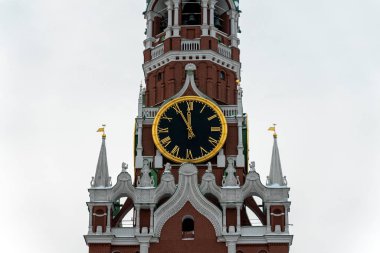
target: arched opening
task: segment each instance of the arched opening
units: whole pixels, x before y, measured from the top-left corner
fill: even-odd
[[[200,25],[201,23],[201,9],[200,0],[184,0],[186,1],[182,1],[182,25]]]
[[[182,240],[193,240],[194,238],[194,220],[192,216],[184,216],[182,222]]]
[[[230,8],[226,0],[221,0],[217,2],[214,9],[214,26],[219,30],[223,32],[228,34],[230,33],[229,29],[230,23],[230,19],[228,14],[227,14],[230,9]]]
[[[156,209],[157,209],[170,199],[171,195],[168,194],[163,196],[158,200],[156,207]]]
[[[209,201],[221,210],[222,210],[222,206],[221,208],[219,201],[217,197],[210,193],[207,193],[203,196],[205,196],[208,201]]]
[[[113,206],[112,215],[112,227],[133,227],[134,225],[133,218],[134,220],[134,214],[133,210],[134,206],[132,199],[125,197],[121,197],[115,201]]]
[[[163,32],[167,28],[168,24],[168,10],[164,0],[162,0],[157,2],[152,10],[155,16],[153,20],[153,36],[155,36]]]
[[[266,225],[266,214],[264,208],[264,204],[261,198],[256,196],[245,198],[244,203],[245,210],[250,226],[261,226]]]

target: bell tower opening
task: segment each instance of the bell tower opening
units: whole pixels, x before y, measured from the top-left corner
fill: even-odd
[[[227,34],[230,34],[230,17],[228,13],[230,9],[229,5],[227,4],[226,0],[220,0],[222,1],[218,1],[215,5],[214,14],[214,26],[220,31]]]
[[[154,15],[153,22],[153,36],[163,33],[168,26],[168,9],[166,3],[165,5],[165,1],[158,1],[157,3],[152,10]]]
[[[201,23],[201,9],[200,0],[187,0],[182,2],[182,25],[200,25]]]

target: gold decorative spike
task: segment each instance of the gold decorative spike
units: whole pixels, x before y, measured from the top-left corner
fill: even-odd
[[[101,128],[98,128],[97,132],[102,132],[102,138],[106,138],[105,129],[106,125],[104,124],[103,123]]]
[[[241,82],[238,78],[235,82],[238,84],[236,85],[240,85],[240,81]]]
[[[268,131],[272,131],[273,133],[274,138],[277,138],[276,128],[276,124],[273,124],[273,126],[268,128]]]

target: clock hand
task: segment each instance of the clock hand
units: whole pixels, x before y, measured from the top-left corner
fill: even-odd
[[[192,130],[191,121],[191,112],[188,107],[187,115],[188,129],[188,138],[189,140],[193,138],[194,136],[195,138],[195,135]]]
[[[196,136],[194,135],[196,134],[194,134],[191,126],[188,122],[183,114],[184,113],[180,110],[176,111],[180,114],[186,125],[188,130],[189,135],[190,133],[191,138]]]

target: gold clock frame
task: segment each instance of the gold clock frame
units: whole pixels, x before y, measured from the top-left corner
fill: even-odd
[[[220,107],[209,100],[201,97],[195,96],[183,96],[172,100],[162,106],[159,110],[154,119],[152,126],[152,135],[154,143],[157,148],[161,153],[163,155],[170,160],[179,163],[200,163],[208,160],[215,156],[223,146],[227,138],[228,128],[226,119]],[[158,137],[158,124],[160,120],[162,115],[171,107],[175,104],[184,101],[197,101],[205,104],[215,111],[221,122],[221,136],[220,140],[213,150],[204,156],[197,158],[193,159],[189,159],[181,158],[176,157],[169,152],[162,146]]]

